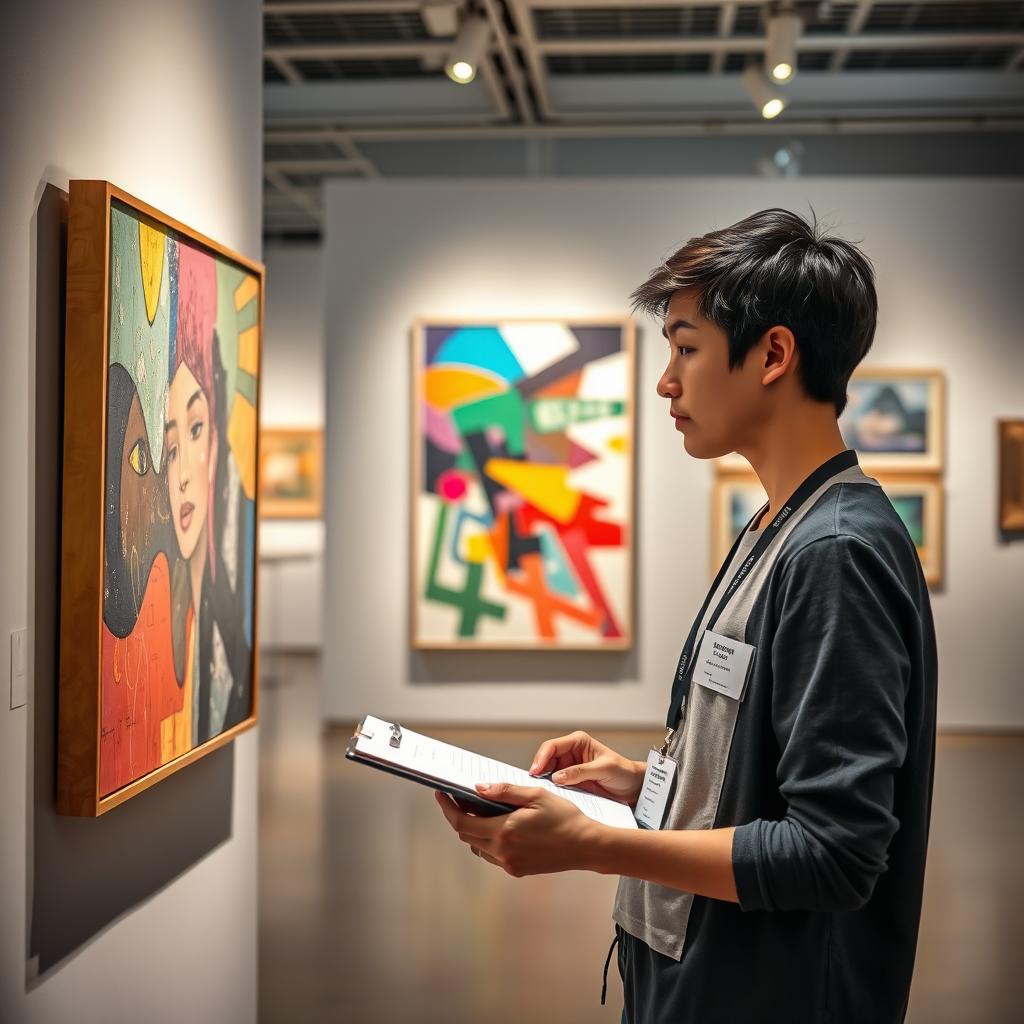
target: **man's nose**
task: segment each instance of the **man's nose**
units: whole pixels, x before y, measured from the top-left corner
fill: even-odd
[[[667,374],[663,374],[658,383],[657,388],[657,392],[660,397],[667,398],[679,397],[680,392],[680,386],[678,381],[672,378]]]

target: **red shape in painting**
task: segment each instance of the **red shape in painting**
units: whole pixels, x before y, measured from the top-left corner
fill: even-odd
[[[453,470],[447,470],[438,477],[437,486],[438,492],[443,499],[452,503],[459,501],[465,494],[467,490],[466,478],[463,474]]]
[[[154,560],[134,629],[126,638],[117,638],[103,625],[100,724],[99,788],[102,797],[154,770],[161,765],[161,721],[183,708],[183,689],[178,684],[174,670],[170,577],[166,556],[162,553]]]

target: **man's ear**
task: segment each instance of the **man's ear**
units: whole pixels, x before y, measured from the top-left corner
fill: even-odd
[[[799,354],[793,333],[789,328],[779,325],[771,327],[763,339],[763,361],[762,384],[767,385],[794,371],[799,359]]]

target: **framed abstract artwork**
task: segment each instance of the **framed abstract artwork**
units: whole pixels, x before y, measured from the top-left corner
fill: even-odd
[[[941,479],[934,475],[912,476],[893,476],[879,473],[874,475],[883,488],[907,529],[916,547],[926,581],[930,587],[940,587],[943,581],[944,525],[944,499]]]
[[[1024,531],[1024,419],[998,421],[999,462],[999,529],[1006,533],[1016,533]]]
[[[847,405],[838,422],[846,444],[858,452],[860,464],[867,472],[933,472],[941,470],[943,465],[944,377],[941,371],[925,369],[896,370],[862,367],[856,370],[849,383]],[[734,453],[716,460],[716,469],[721,472],[734,473],[750,472],[751,468],[745,459]]]
[[[768,498],[757,476],[748,471],[745,475],[733,474],[718,476],[714,479],[712,497],[710,564],[711,577],[715,576],[728,554],[734,541],[756,512],[766,504]]]
[[[69,206],[61,582],[58,809],[63,814],[98,816],[230,740],[257,721],[257,479],[263,267],[188,228],[105,181],[71,181]]]
[[[322,515],[323,501],[323,430],[318,428],[265,428],[260,433],[260,515],[261,519],[276,518],[318,518]]]
[[[421,321],[414,326],[412,352],[411,644],[420,649],[525,649],[620,650],[630,647],[633,633],[634,331],[630,320],[495,320],[487,321]]]

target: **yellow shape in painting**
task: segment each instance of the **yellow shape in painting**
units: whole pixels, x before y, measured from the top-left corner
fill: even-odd
[[[569,467],[531,463],[517,460],[491,459],[485,463],[484,472],[494,480],[520,495],[528,502],[557,522],[568,523],[574,518],[581,499],[580,493],[570,488],[567,483]]]
[[[243,490],[247,498],[253,499],[255,495],[257,426],[256,408],[240,393],[236,392],[228,426],[228,440],[235,457]]]
[[[476,534],[468,537],[466,543],[466,552],[465,557],[467,562],[474,563],[484,563],[488,557],[491,546],[489,538],[486,534]]]
[[[156,315],[159,299],[165,250],[165,236],[163,232],[139,220],[139,246],[141,273],[148,321],[152,325]]]
[[[242,309],[258,295],[258,277],[251,275],[245,277],[234,293],[234,300],[236,312]]]
[[[427,402],[437,409],[444,410],[495,394],[505,390],[506,385],[492,377],[472,370],[441,366],[428,368],[424,374],[424,393]]]
[[[607,443],[609,449],[624,454],[628,451],[629,446],[627,437],[623,435],[610,438]]]
[[[196,619],[190,610],[188,623],[182,710],[173,713],[161,721],[161,764],[165,764],[187,752],[193,748],[192,727],[192,697],[194,684],[193,671],[195,652],[196,631],[195,627]]]
[[[239,333],[238,338],[238,365],[239,369],[255,377],[258,373],[259,353],[259,326],[253,326]]]

